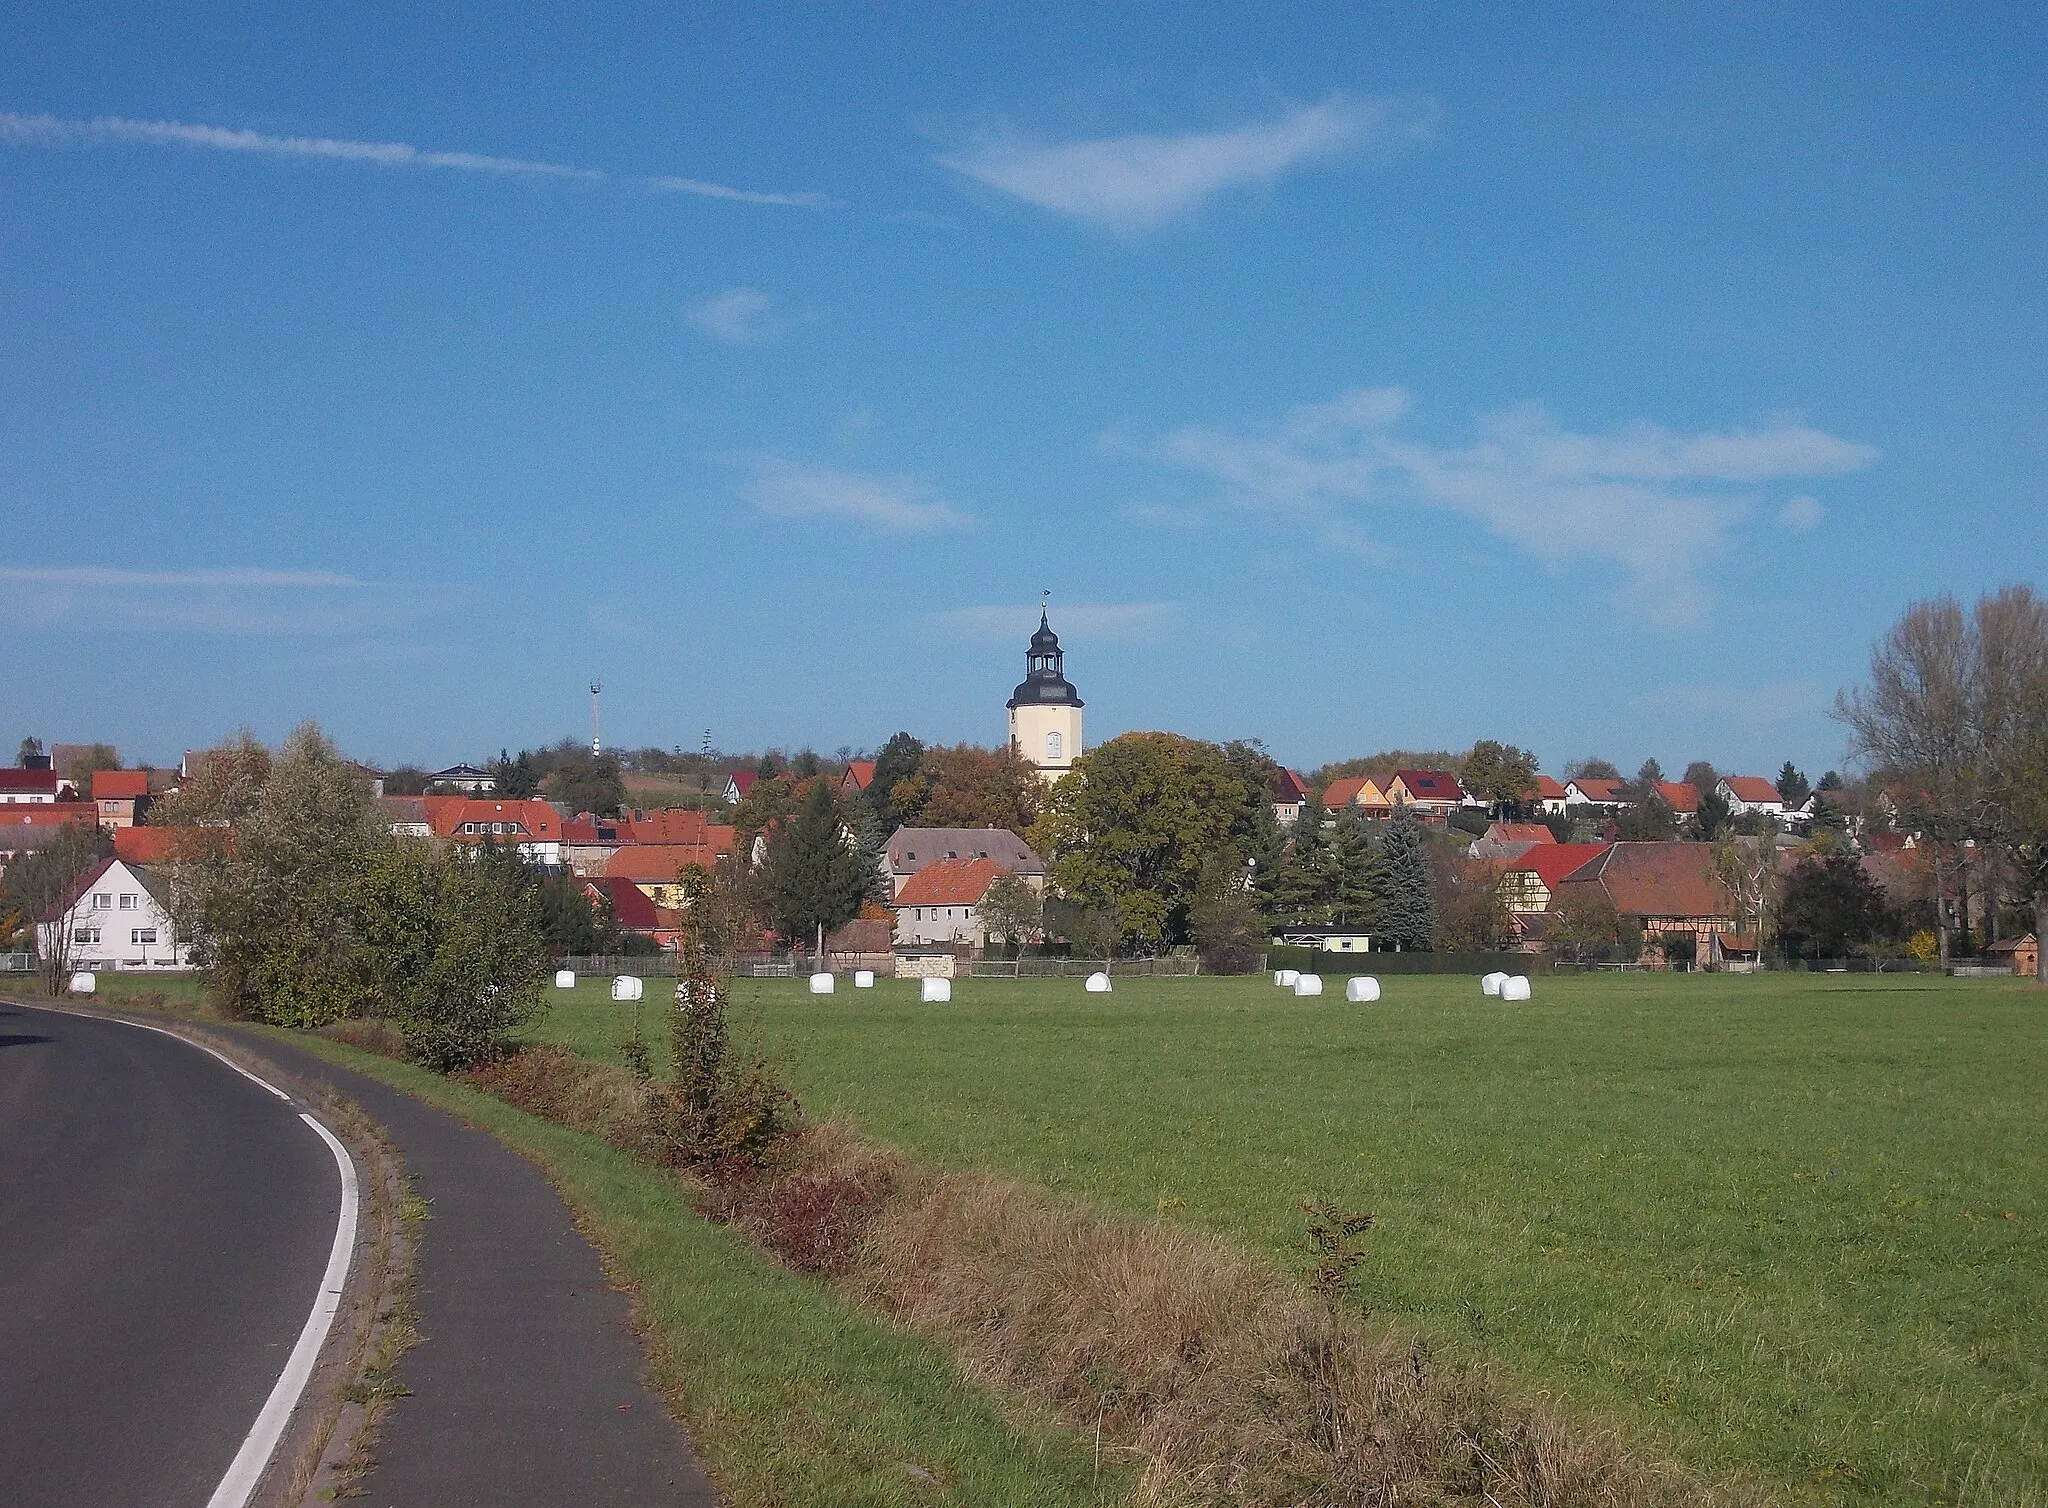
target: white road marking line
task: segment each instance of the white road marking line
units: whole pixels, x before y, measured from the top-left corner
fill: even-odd
[[[340,1172],[343,1202],[329,1258],[310,1312],[285,1367],[228,1470],[208,1502],[207,1508],[243,1508],[255,1491],[309,1381],[338,1311],[352,1259],[358,1223],[359,1187],[354,1163],[343,1144],[314,1117],[302,1111],[299,1118],[327,1144]],[[218,1051],[179,1032],[141,1022],[122,1019],[122,1023],[170,1036],[208,1054],[289,1104],[291,1096]]]

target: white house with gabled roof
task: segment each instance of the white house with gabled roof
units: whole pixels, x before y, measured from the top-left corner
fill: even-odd
[[[70,966],[73,970],[190,969],[190,946],[179,942],[168,909],[168,893],[162,876],[143,866],[110,856],[81,877],[60,904],[38,922],[38,947],[44,958],[52,955],[68,932]]]

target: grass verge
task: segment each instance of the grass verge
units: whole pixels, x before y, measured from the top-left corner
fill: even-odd
[[[1678,1471],[1629,1451],[1616,1433],[1504,1388],[1481,1367],[1440,1365],[1427,1344],[1306,1293],[1279,1270],[1204,1234],[1160,1222],[1123,1219],[987,1174],[941,1174],[835,1126],[809,1126],[779,1143],[765,1168],[739,1167],[690,1186],[698,1206],[748,1231],[791,1266],[828,1275],[863,1303],[944,1344],[971,1376],[1061,1414],[1131,1454],[1138,1464],[1137,1501],[1146,1504],[1282,1505],[1484,1501],[1496,1508],[1646,1508],[1744,1500],[1746,1493],[1710,1493]],[[471,1074],[469,1082],[536,1114],[600,1136],[631,1155],[662,1157],[658,1087],[558,1047],[539,1047]]]
[[[997,1503],[1028,1508],[1120,1503],[1128,1497],[1129,1471],[1073,1431],[966,1380],[940,1348],[872,1316],[823,1283],[777,1265],[742,1234],[699,1217],[682,1185],[595,1137],[540,1120],[464,1083],[315,1037],[281,1032],[278,1036],[383,1081],[463,1118],[540,1164],[602,1253],[613,1279],[631,1291],[649,1344],[651,1383],[683,1422],[701,1459],[726,1500],[735,1505]]]
[[[1795,1501],[2048,1504],[2048,1149],[2039,1086],[2048,1080],[2048,993],[2027,982],[1928,976],[1539,977],[1535,1001],[1513,1009],[1483,1000],[1471,978],[1390,977],[1378,1006],[1291,997],[1258,980],[1119,980],[1112,996],[1084,996],[1079,981],[962,980],[950,1006],[923,1006],[907,984],[810,997],[801,981],[732,980],[735,1022],[750,1013],[807,1108],[946,1171],[994,1173],[1139,1220],[1165,1214],[1294,1271],[1306,1266],[1302,1199],[1377,1213],[1356,1273],[1355,1302],[1379,1321],[1425,1334],[1442,1357],[1496,1363],[1525,1390],[1555,1393],[1711,1479],[1750,1475]],[[619,1064],[625,1014],[594,980],[557,994],[536,1035]]]

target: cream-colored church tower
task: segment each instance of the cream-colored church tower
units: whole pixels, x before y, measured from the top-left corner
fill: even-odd
[[[1042,609],[1040,628],[1031,638],[1027,656],[1027,675],[1007,704],[1009,711],[1009,732],[1012,749],[1050,784],[1066,774],[1082,751],[1082,700],[1063,674],[1063,653]]]

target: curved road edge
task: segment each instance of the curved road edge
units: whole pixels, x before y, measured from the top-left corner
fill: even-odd
[[[309,1082],[241,1042],[221,1037],[179,1017],[147,1022],[123,1011],[83,1006],[76,1002],[16,1000],[15,1006],[107,1021],[181,1040],[288,1103],[333,1155],[342,1189],[341,1210],[325,1267],[298,1341],[206,1508],[297,1508],[346,1480],[379,1411],[350,1395],[372,1353],[403,1348],[377,1344],[398,1323],[394,1310],[410,1266],[398,1211],[405,1178],[397,1149],[381,1127],[351,1100],[326,1085]]]

